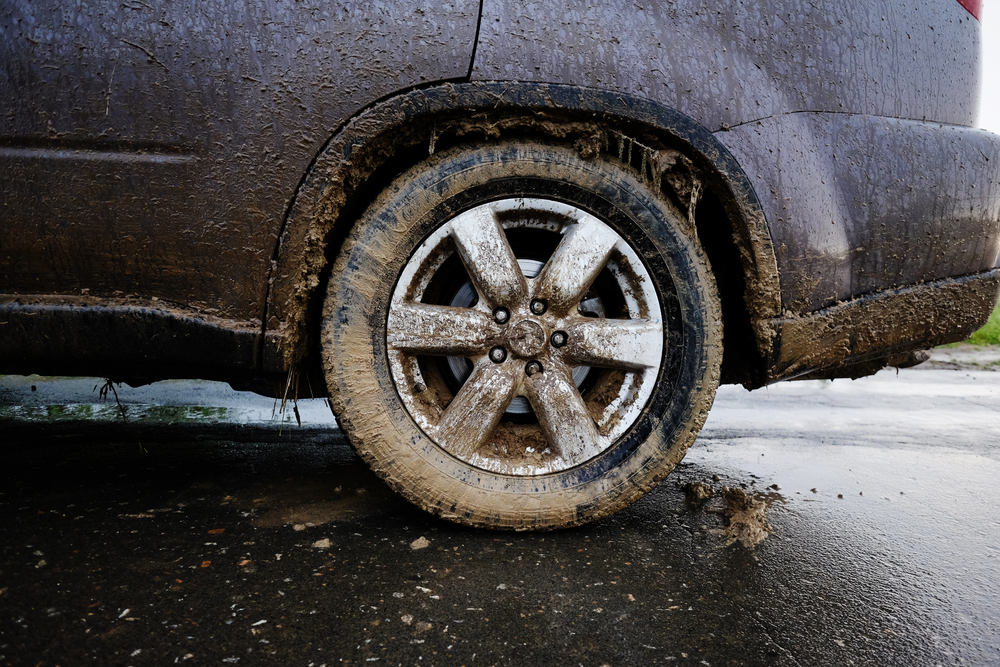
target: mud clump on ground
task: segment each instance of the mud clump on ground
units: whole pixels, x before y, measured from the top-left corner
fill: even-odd
[[[741,489],[724,486],[722,490],[722,496],[726,503],[723,513],[728,519],[729,523],[725,530],[725,534],[728,539],[727,547],[737,541],[747,548],[752,550],[770,535],[773,529],[767,521],[767,504],[765,500],[754,498]]]
[[[719,498],[707,504],[704,511],[713,514],[722,514],[728,521],[728,525],[720,532],[727,538],[726,547],[738,542],[751,551],[775,530],[767,521],[768,497],[752,496],[742,489],[724,486],[719,490],[711,485],[700,481],[691,481],[678,485],[685,494],[686,500],[693,507],[700,506],[711,499]],[[720,507],[720,501],[725,503],[724,507]],[[718,477],[713,477],[713,481],[718,481]],[[769,494],[779,498],[778,494]]]
[[[713,487],[701,482],[688,482],[682,486],[688,501],[694,503],[699,503],[713,497],[715,494]]]

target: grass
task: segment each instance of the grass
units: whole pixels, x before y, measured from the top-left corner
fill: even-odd
[[[973,334],[967,342],[972,344],[981,346],[990,345],[1000,345],[1000,303],[992,313],[987,323],[980,329]]]

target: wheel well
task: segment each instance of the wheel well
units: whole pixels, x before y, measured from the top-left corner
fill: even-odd
[[[746,221],[755,209],[752,192],[741,200],[733,192],[733,165],[727,173],[712,166],[717,162],[694,147],[690,141],[652,124],[609,113],[580,112],[556,108],[506,108],[452,108],[383,123],[387,129],[336,148],[344,154],[332,165],[317,164],[298,195],[296,205],[316,207],[306,216],[322,235],[310,230],[303,243],[307,259],[311,245],[316,272],[303,289],[296,286],[297,306],[288,298],[283,309],[279,299],[271,299],[268,329],[275,332],[265,344],[264,370],[306,372],[313,389],[323,385],[319,333],[323,292],[333,260],[356,219],[395,178],[438,151],[461,144],[514,139],[546,140],[574,146],[585,159],[601,154],[620,163],[668,197],[686,214],[713,267],[722,303],[726,340],[721,381],[756,386],[762,376],[765,345],[754,325],[770,312],[758,302],[761,283],[771,280],[756,263],[759,256],[767,257],[771,247],[759,248],[761,221]],[[320,195],[302,196],[311,187]]]
[[[698,203],[695,216],[698,237],[709,259],[716,282],[721,302],[724,327],[724,346],[720,383],[725,384],[743,384],[747,386],[756,386],[760,384],[763,370],[761,358],[758,353],[750,315],[745,298],[747,287],[735,230],[719,198],[712,192],[706,192]]]

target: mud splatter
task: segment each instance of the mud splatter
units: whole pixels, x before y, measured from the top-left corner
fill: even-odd
[[[715,493],[713,487],[701,482],[689,482],[682,485],[688,501],[694,503],[699,503],[710,498],[714,497]]]
[[[769,536],[774,528],[767,522],[767,512],[768,504],[764,499],[752,497],[740,488],[724,486],[722,490],[722,495],[726,503],[724,514],[730,522],[725,531],[728,546],[738,541],[745,547],[752,550]]]

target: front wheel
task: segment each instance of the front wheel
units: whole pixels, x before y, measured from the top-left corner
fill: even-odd
[[[610,161],[585,161],[569,149],[530,142],[472,147],[460,147],[436,156],[396,180],[361,217],[337,258],[327,289],[322,336],[327,383],[338,419],[357,451],[386,482],[420,507],[461,523],[492,528],[545,529],[572,526],[610,514],[636,500],[670,472],[693,441],[712,404],[721,357],[721,318],[713,277],[697,240],[688,234],[679,210]]]

